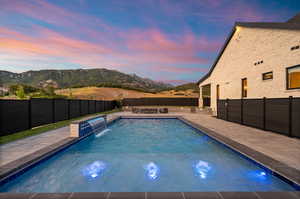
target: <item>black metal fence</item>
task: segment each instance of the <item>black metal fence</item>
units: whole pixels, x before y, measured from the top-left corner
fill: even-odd
[[[122,105],[125,106],[198,106],[198,98],[126,98],[122,100]]]
[[[105,101],[85,100],[81,100],[55,99],[46,99],[34,98],[30,100],[0,100],[0,136],[2,136],[29,129],[39,126],[47,124],[54,123],[59,121],[71,119],[89,114],[101,112],[110,110],[114,109],[116,105],[115,101]]]
[[[217,117],[221,119],[242,124],[245,125],[255,127],[260,129],[267,130],[294,137],[300,138],[300,98],[288,97],[290,98],[274,98],[252,99],[234,99],[218,100],[217,105]]]

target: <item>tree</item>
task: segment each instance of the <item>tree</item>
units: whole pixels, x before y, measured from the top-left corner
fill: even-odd
[[[21,89],[19,88],[22,87],[24,92],[24,94],[28,95],[29,94],[31,93],[40,91],[40,89],[29,85],[21,84],[12,84],[14,85],[10,85],[9,88],[9,93],[15,95],[17,95],[17,91]]]
[[[17,90],[16,93],[17,97],[21,99],[24,99],[25,98],[25,94],[23,86],[20,85]]]
[[[16,95],[17,90],[19,89],[19,85],[17,84],[12,84],[14,85],[10,85],[9,88],[9,93],[15,95]]]
[[[51,96],[54,96],[55,95],[55,91],[54,87],[50,86],[49,85],[46,89],[46,93]]]
[[[24,90],[25,94],[29,94],[34,92],[38,92],[40,89],[37,88],[29,85],[24,85],[26,84],[22,85]]]

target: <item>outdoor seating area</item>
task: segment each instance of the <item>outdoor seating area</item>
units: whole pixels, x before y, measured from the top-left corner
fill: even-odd
[[[164,113],[168,113],[168,111],[169,113],[168,108],[132,108],[132,113],[136,113],[149,114]]]

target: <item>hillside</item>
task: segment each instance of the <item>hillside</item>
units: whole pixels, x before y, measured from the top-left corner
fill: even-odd
[[[24,84],[33,86],[38,87],[43,87],[52,86],[56,88],[85,87],[89,86],[118,87],[148,92],[155,92],[170,88],[173,86],[171,85],[154,81],[146,78],[142,78],[136,75],[125,74],[115,70],[101,69],[79,69],[77,70],[51,70],[29,71],[21,73],[14,73],[6,71],[0,71],[0,87],[5,86],[12,84]]]
[[[186,83],[188,84],[183,84],[175,87],[171,89],[178,91],[192,90],[195,91],[199,92],[199,88],[197,84],[195,83]]]
[[[173,90],[160,92],[155,94],[136,91],[118,88],[90,87],[83,87],[85,88],[80,88],[62,89],[56,90],[56,94],[62,95],[73,98],[80,99],[106,100],[109,100],[125,98],[130,98],[151,97],[198,97],[198,94],[193,92],[192,90],[180,91],[175,91]]]

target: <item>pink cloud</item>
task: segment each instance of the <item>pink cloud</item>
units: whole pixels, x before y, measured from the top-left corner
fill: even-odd
[[[118,68],[139,68],[142,64],[150,66],[154,65],[165,66],[161,68],[154,68],[160,71],[179,72],[177,73],[190,71],[197,72],[202,72],[206,69],[196,68],[186,68],[166,66],[171,64],[205,64],[210,63],[208,59],[198,56],[202,52],[207,53],[216,51],[222,43],[197,35],[189,30],[179,34],[167,34],[157,28],[141,29],[130,29],[125,31],[115,27],[108,25],[101,20],[91,16],[78,13],[74,13],[68,10],[44,1],[28,1],[30,2],[4,0],[3,9],[7,11],[28,16],[69,30],[65,32],[59,32],[36,25],[31,24],[30,29],[26,29],[26,34],[15,30],[10,29],[0,28],[0,35],[4,35],[0,42],[1,49],[17,56],[24,55],[31,57],[55,58],[63,60],[66,62],[79,64],[88,67],[106,67],[108,66]],[[84,28],[81,30],[79,24],[85,24]],[[73,37],[79,33],[81,37]],[[79,38],[87,38],[90,40],[77,39]],[[72,36],[68,35],[72,32]]]
[[[26,51],[39,53],[42,55],[65,56],[72,56],[76,54],[80,56],[80,53],[91,53],[95,54],[96,53],[103,54],[110,53],[111,50],[100,45],[87,42],[76,39],[71,39],[73,38],[63,36],[63,35],[45,28],[37,27],[39,28],[35,28],[35,31],[38,32],[40,37],[35,37],[27,36],[23,34],[8,29],[2,28],[0,30],[0,35],[4,35],[6,37],[1,38],[1,47],[6,48],[17,49],[21,51]]]
[[[199,67],[182,67],[166,66],[155,66],[151,68],[155,70],[156,71],[168,72],[181,73],[185,73],[200,72],[204,73],[208,72],[208,69],[207,68]]]
[[[72,24],[65,18],[72,16],[72,14],[63,9],[48,3],[44,1],[33,1],[29,2],[21,1],[16,1],[4,0],[2,7],[4,9],[18,13],[28,16],[33,17],[31,18],[42,20],[42,21],[55,24],[59,23]]]
[[[92,26],[90,27],[96,26],[106,30],[107,31],[114,31],[111,26],[108,25],[98,18],[93,17],[89,15],[77,13],[70,11],[66,9],[42,0],[38,1],[19,1],[3,0],[1,7],[5,10],[19,14],[25,15],[44,22],[63,27],[73,28],[74,29],[78,29],[80,23],[86,26]],[[83,31],[85,30],[80,30]]]
[[[220,46],[220,42],[210,41],[203,37],[196,37],[193,33],[189,32],[184,34],[179,37],[173,39],[173,40],[169,38],[164,34],[160,31],[156,29],[146,30],[135,30],[128,34],[129,38],[128,37],[127,45],[129,49],[147,52],[168,53],[168,52],[185,53],[195,53],[202,50],[212,52],[216,50]]]
[[[59,57],[63,60],[73,63],[76,63],[88,67],[104,67],[125,68],[139,67],[140,64],[156,65],[177,64],[199,64],[208,63],[208,60],[195,55],[197,54],[198,47],[189,45],[194,40],[193,37],[189,36],[184,37],[183,43],[179,44],[171,40],[165,34],[157,32],[153,34],[153,29],[148,32],[144,31],[146,35],[152,35],[153,40],[150,39],[150,44],[146,39],[144,40],[145,46],[138,48],[134,47],[127,51],[119,50],[119,43],[112,43],[109,47],[100,43],[89,42],[65,36],[63,34],[38,26],[34,26],[34,31],[37,36],[29,36],[13,30],[2,28],[0,30],[0,35],[5,36],[0,39],[0,45],[1,49],[14,54],[17,56],[24,55],[35,57]],[[184,72],[192,71],[197,72],[201,72],[204,70],[200,68],[187,68],[171,67],[154,67],[154,69],[159,71]],[[125,43],[131,43],[133,35],[129,31],[129,34],[122,34],[122,37]],[[150,46],[151,41],[158,47]]]
[[[86,15],[75,13],[44,1],[35,1],[29,2],[15,1],[12,3],[7,0],[3,5],[4,9],[25,15],[49,23],[73,29],[78,29],[78,23],[85,23],[85,28],[80,30],[80,34],[83,34],[89,38],[93,38],[99,42],[93,43],[68,37],[53,31],[34,25],[32,25],[32,32],[39,33],[40,38],[27,37],[18,33],[14,33],[16,38],[20,38],[20,40],[33,43],[34,45],[30,47],[32,51],[37,51],[42,52],[42,49],[49,55],[68,57],[76,62],[79,60],[88,60],[85,58],[78,58],[85,54],[89,54],[90,60],[95,60],[94,62],[99,64],[99,60],[106,59],[100,56],[108,53],[113,57],[117,57],[118,60],[127,62],[140,63],[146,62],[163,64],[178,63],[208,63],[208,60],[198,56],[199,51],[212,52],[216,50],[220,44],[214,41],[210,41],[204,38],[196,37],[193,33],[189,32],[176,38],[172,38],[157,29],[141,30],[134,30],[124,31],[107,25],[97,18]],[[88,25],[101,27],[110,34],[96,30]],[[128,48],[128,52],[120,49],[124,42]],[[98,59],[92,55],[98,52]],[[114,40],[119,40],[119,42],[114,42]],[[88,61],[89,65],[92,62]],[[30,46],[27,42],[28,48]]]

